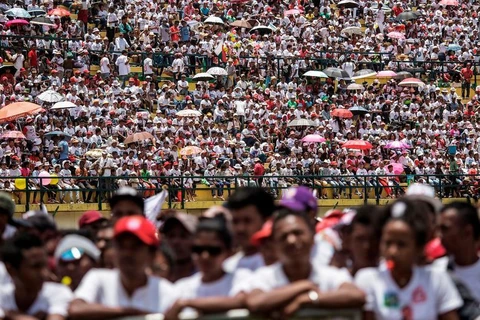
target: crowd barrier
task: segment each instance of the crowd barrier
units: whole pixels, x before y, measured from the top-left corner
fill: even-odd
[[[306,66],[305,70],[300,70],[300,75],[309,70],[320,70],[330,67],[339,67],[338,59],[325,58],[326,54],[339,54],[346,56],[353,54],[359,54],[369,57],[372,61],[364,62],[357,62],[355,71],[366,69],[371,69],[375,71],[380,71],[385,69],[389,62],[393,62],[392,71],[409,71],[415,76],[425,76],[429,81],[444,73],[449,73],[454,80],[460,80],[460,69],[464,63],[457,61],[433,60],[421,61],[414,58],[406,61],[386,52],[346,51],[322,50],[315,53],[324,58],[316,57],[301,58],[297,57],[259,56],[240,56],[239,60],[256,62],[259,69],[267,69],[271,75],[276,74],[278,80],[284,76],[284,67],[288,67],[295,61],[301,61],[300,65]],[[46,36],[16,35],[0,35],[0,50],[15,50],[17,47],[27,51],[29,41],[45,41],[45,47],[37,50],[52,54],[54,48],[63,48],[68,47],[68,42],[76,39]],[[186,69],[192,73],[204,71],[213,66],[225,66],[225,63],[207,55],[193,54],[188,54]],[[173,60],[173,55],[154,51],[152,59],[157,72],[157,76],[161,76],[163,71],[170,66]],[[135,73],[139,73],[143,78],[143,61],[147,56],[147,52],[135,52],[131,51],[127,54],[131,57],[131,66],[136,67]],[[89,50],[91,65],[98,65],[101,56],[105,51],[99,51]],[[475,55],[472,64],[474,73],[473,86],[477,84],[477,75],[480,71],[480,60]],[[242,63],[238,65],[239,72],[248,72],[250,66]],[[121,51],[106,51],[113,56],[121,55]],[[75,58],[77,53],[72,52]]]
[[[447,174],[443,175],[417,175],[413,174],[356,176],[357,175],[341,176],[314,175],[302,176],[280,176],[276,175],[254,176],[162,176],[156,177],[132,175],[128,176],[90,177],[61,177],[54,174],[47,175],[42,173],[39,177],[10,177],[0,180],[4,190],[11,192],[12,198],[16,203],[26,205],[27,211],[30,204],[45,203],[69,203],[84,202],[97,203],[100,211],[110,196],[120,187],[129,186],[137,190],[143,197],[148,198],[164,190],[168,190],[168,197],[166,201],[169,207],[184,208],[187,201],[210,201],[226,199],[237,187],[246,186],[261,186],[279,200],[284,190],[291,186],[304,185],[312,188],[319,199],[363,199],[364,203],[369,199],[374,199],[379,203],[381,199],[395,198],[404,194],[407,187],[413,182],[428,184],[435,188],[438,197],[469,197],[475,200],[480,190],[480,175]]]
[[[362,311],[355,309],[343,309],[333,310],[311,309],[303,309],[298,311],[296,315],[288,318],[294,320],[306,320],[310,319],[323,320],[360,320],[362,315]],[[180,320],[192,320],[196,319],[207,320],[251,320],[256,319],[260,320],[269,318],[254,315],[250,315],[248,311],[243,309],[232,310],[224,314],[217,314],[200,316],[196,315],[180,315]],[[165,317],[161,314],[152,314],[144,316],[126,317],[116,320],[163,320]]]

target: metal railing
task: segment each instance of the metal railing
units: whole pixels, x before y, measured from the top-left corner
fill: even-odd
[[[356,70],[367,69],[382,71],[388,63],[393,61],[395,66],[394,71],[407,71],[434,79],[443,73],[449,73],[454,77],[459,76],[458,67],[463,65],[463,62],[437,60],[419,61],[414,58],[407,61],[399,61],[391,52],[339,51],[326,50],[315,52],[322,57],[309,57],[305,58],[295,57],[261,56],[239,56],[239,60],[256,62],[259,69],[263,69],[268,73],[275,75],[280,79],[284,74],[285,69],[295,61],[302,61],[306,67],[300,70],[300,74],[306,71],[314,69],[320,70],[332,66],[339,66],[339,59],[326,58],[326,54],[338,54],[346,56],[353,54],[359,54],[369,57],[373,61],[363,62],[356,62]],[[26,51],[29,46],[27,41],[42,40],[51,42],[50,47],[37,50],[51,54],[55,46],[67,52],[68,41],[75,41],[81,38],[64,38],[53,36],[7,35],[0,35],[0,49],[4,50],[8,49],[12,50],[19,48]],[[192,71],[199,67],[204,71],[213,66],[226,66],[220,59],[216,64],[213,58],[207,55],[195,54],[187,54],[187,60],[186,69]],[[173,54],[154,52],[152,58],[155,68],[162,70],[170,66],[173,60]],[[121,51],[99,51],[89,50],[90,60],[98,64],[99,58],[95,58],[106,52],[114,56],[120,55]],[[139,56],[138,62],[133,61],[130,65],[137,65],[142,67],[142,77],[143,75],[143,61],[147,56],[148,52],[139,52],[129,51],[129,56]],[[476,62],[476,55],[471,62],[474,70],[474,83],[477,83],[477,75],[480,70],[480,62]],[[247,73],[251,66],[243,63],[237,66],[240,73]],[[74,58],[77,53],[73,52]]]
[[[370,198],[380,204],[381,199],[398,197],[404,194],[407,187],[414,182],[429,184],[434,187],[439,198],[448,197],[464,197],[476,199],[480,191],[480,187],[477,183],[480,179],[480,175],[449,174],[439,175],[425,175],[403,174],[401,175],[378,175],[362,176],[358,175],[338,176],[325,175],[283,176],[274,175],[255,176],[251,175],[233,176],[163,176],[156,177],[140,176],[64,177],[55,176],[45,177],[11,177],[2,180],[5,190],[12,192],[12,197],[17,203],[26,205],[27,211],[31,204],[42,203],[63,203],[88,202],[97,204],[99,211],[103,209],[109,197],[119,188],[123,186],[129,186],[138,190],[139,194],[146,198],[157,194],[163,190],[167,190],[169,194],[167,201],[169,208],[185,208],[185,203],[192,201],[209,201],[226,199],[237,187],[246,186],[261,186],[278,199],[284,190],[291,186],[302,185],[311,187],[319,199],[362,199],[366,204]]]
[[[307,320],[305,319],[327,320],[331,319],[350,320],[360,320],[362,317],[362,312],[357,309],[340,309],[336,310],[320,309],[303,309],[298,311],[295,315],[289,318],[290,319]],[[180,314],[179,320],[192,320],[196,319],[209,320],[239,320],[268,319],[268,318],[250,314],[246,309],[239,309],[237,310],[232,310],[223,314],[217,314],[198,316],[200,315],[184,315]],[[125,317],[117,320],[163,320],[164,316],[161,314],[152,314],[144,316]]]

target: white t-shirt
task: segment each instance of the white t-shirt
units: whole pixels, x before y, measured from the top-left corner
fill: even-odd
[[[453,273],[470,291],[473,296],[477,302],[480,302],[480,258],[477,262],[470,266],[462,267],[464,266],[458,266],[454,264],[453,269]]]
[[[128,63],[129,59],[127,56],[123,55],[121,55],[121,56],[117,58],[116,62],[115,62],[118,67],[118,71],[120,76],[124,76],[128,74],[130,71],[130,66]]]
[[[12,281],[10,275],[9,275],[3,262],[0,261],[0,288],[4,286],[5,285],[12,283]]]
[[[153,276],[149,276],[147,286],[137,289],[130,298],[121,284],[119,269],[110,270],[102,269],[91,269],[85,276],[76,290],[74,294],[76,299],[81,299],[88,303],[98,303],[108,307],[117,307],[134,308],[151,313],[163,313],[176,301],[176,296],[174,288],[172,284],[166,280]]]
[[[280,287],[290,284],[288,279],[283,270],[283,267],[281,263],[275,263],[275,264],[258,269],[249,279],[249,289],[251,290],[258,289],[267,292]],[[319,289],[323,292],[333,291],[338,289],[343,283],[348,283],[352,282],[352,278],[346,269],[339,269],[334,267],[328,266],[312,265],[312,271],[309,280],[317,285]]]
[[[103,57],[100,62],[101,73],[109,73],[111,72],[110,67],[110,62],[108,58],[107,57]]]
[[[68,314],[68,307],[73,297],[71,290],[66,286],[61,284],[50,282],[45,282],[36,299],[27,312],[28,315],[33,315],[39,312],[43,312],[49,315],[60,315],[66,317]],[[15,291],[15,285],[11,284],[0,287],[0,305],[5,312],[12,311],[18,311],[18,309],[14,295]]]
[[[439,315],[455,310],[461,307],[463,302],[454,284],[448,274],[444,271],[427,266],[414,268],[412,278],[405,288],[399,288],[384,264],[377,268],[368,268],[360,270],[355,277],[355,284],[367,294],[367,300],[365,310],[374,312],[376,320],[385,319],[391,320],[404,318],[403,314],[407,309],[411,319],[425,320],[437,319]]]
[[[224,261],[223,266],[224,270],[231,273],[239,269],[246,269],[254,271],[261,267],[266,266],[262,255],[259,253],[249,256],[245,256],[244,252],[239,252]]]
[[[191,299],[205,297],[224,296],[228,296],[232,297],[243,291],[244,284],[252,274],[249,270],[244,269],[240,269],[232,273],[227,273],[220,279],[211,283],[206,283],[202,282],[201,277],[202,277],[201,273],[197,273],[189,277],[181,279],[174,284],[177,295],[177,298],[184,299]]]

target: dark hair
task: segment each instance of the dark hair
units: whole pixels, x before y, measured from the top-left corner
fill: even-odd
[[[233,244],[233,240],[232,235],[228,227],[227,222],[224,216],[219,214],[212,218],[202,218],[199,222],[197,226],[195,234],[202,232],[215,232],[219,238],[225,245],[227,249],[231,249]]]
[[[157,252],[159,252],[163,255],[171,270],[173,270],[175,266],[175,253],[170,246],[168,246],[165,242],[161,242],[159,247],[157,248]]]
[[[273,217],[272,234],[278,222],[284,219],[288,216],[292,215],[300,218],[303,219],[313,234],[315,234],[315,227],[311,222],[311,220],[307,213],[303,211],[295,211],[285,207],[279,207],[274,213]]]
[[[382,212],[378,206],[370,205],[365,205],[360,207],[356,211],[356,213],[348,227],[347,231],[351,232],[355,224],[359,224],[365,226],[372,227],[377,235],[380,231],[380,225],[382,216]]]
[[[473,230],[474,239],[477,240],[480,238],[480,220],[478,215],[477,210],[474,206],[468,203],[464,202],[460,202],[456,201],[458,202],[453,202],[445,206],[441,211],[443,214],[446,210],[453,209],[457,211],[457,215],[464,225],[471,225]]]
[[[380,224],[379,232],[381,232],[387,223],[393,220],[403,221],[411,227],[415,235],[415,241],[418,247],[423,247],[428,241],[429,232],[428,227],[428,221],[429,207],[422,201],[414,201],[403,199],[395,202],[384,209]]]
[[[265,220],[266,219],[273,215],[273,212],[275,209],[275,205],[273,197],[267,192],[263,189],[258,187],[243,187],[237,189],[228,199],[225,206],[229,209],[233,210],[237,209],[241,209],[251,205],[255,206]]]
[[[23,261],[24,258],[23,253],[24,250],[28,250],[32,248],[39,248],[43,246],[41,239],[37,236],[29,233],[19,233],[12,238],[6,241],[3,245],[0,250],[0,255],[4,263],[10,265],[14,268],[18,269]]]

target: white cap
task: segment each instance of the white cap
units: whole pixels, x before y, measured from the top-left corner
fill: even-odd
[[[434,209],[437,214],[443,206],[443,205],[439,199],[435,198],[435,190],[432,186],[418,183],[413,183],[415,184],[410,185],[406,191],[406,197],[407,199],[424,201],[430,204]]]

